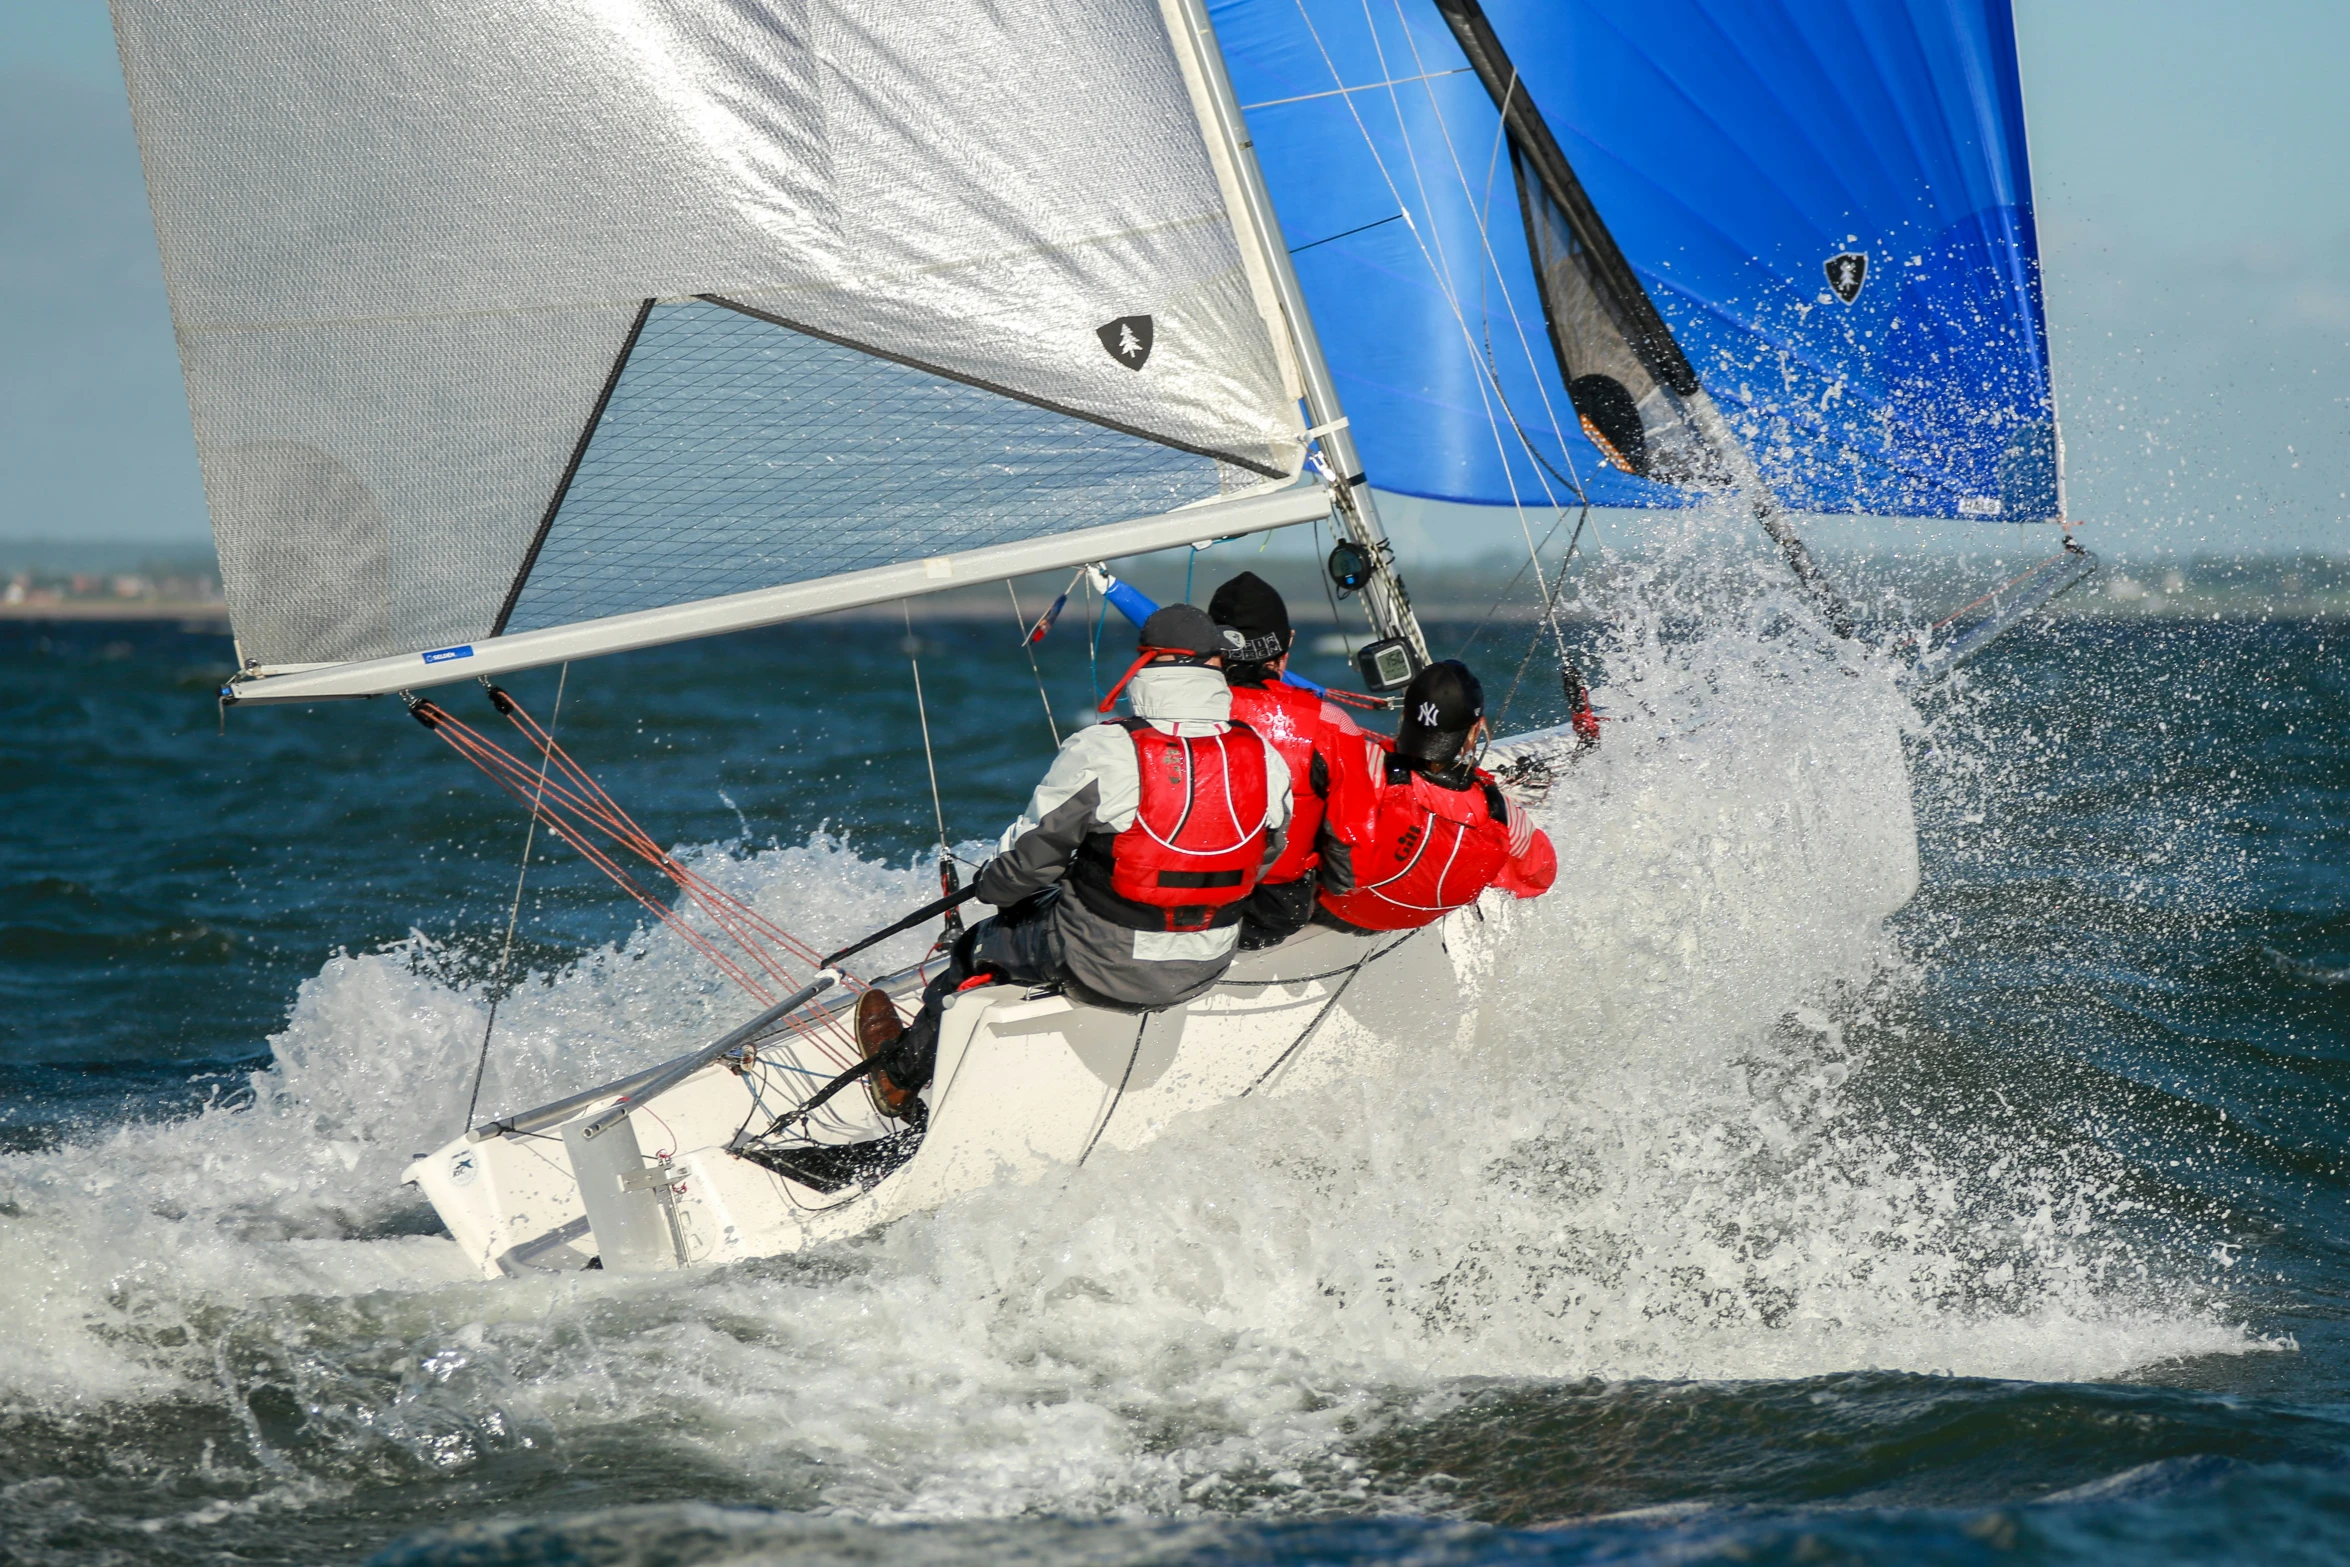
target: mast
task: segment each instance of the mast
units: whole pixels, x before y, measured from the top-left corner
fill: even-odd
[[[1737,490],[1839,637],[1853,637],[1856,619],[1847,601],[1820,569],[1744,445],[1728,425],[1610,233],[1529,94],[1477,0],[1433,0],[1501,114],[1508,133],[1588,254],[1591,278],[1617,314],[1626,344],[1672,398],[1726,471],[1722,476]]]
[[[1162,0],[1173,38],[1200,99],[1203,123],[1216,162],[1237,188],[1246,221],[1271,282],[1296,361],[1310,424],[1308,436],[1319,440],[1332,470],[1332,499],[1340,529],[1369,555],[1374,570],[1362,593],[1381,636],[1404,639],[1422,667],[1432,660],[1379,518],[1362,463],[1293,265],[1203,0]]]

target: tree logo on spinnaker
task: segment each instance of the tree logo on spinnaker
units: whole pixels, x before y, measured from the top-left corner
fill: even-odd
[[[1858,252],[1845,252],[1831,257],[1823,264],[1831,291],[1846,305],[1851,305],[1863,291],[1868,271],[1868,256]]]
[[[1099,327],[1096,334],[1107,352],[1118,362],[1132,370],[1141,371],[1151,354],[1154,338],[1152,317],[1146,314],[1120,317]]]

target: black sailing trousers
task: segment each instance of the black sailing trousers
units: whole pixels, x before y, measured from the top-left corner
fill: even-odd
[[[883,1072],[900,1088],[917,1092],[928,1085],[934,1072],[940,1023],[946,999],[975,976],[984,973],[1000,983],[1037,986],[1066,985],[1059,938],[1050,913],[1061,891],[1057,886],[1009,906],[968,928],[951,948],[944,968],[927,982],[917,1016],[896,1041],[880,1051]]]

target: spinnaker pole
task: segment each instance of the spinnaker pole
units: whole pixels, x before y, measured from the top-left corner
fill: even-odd
[[[1421,666],[1431,661],[1428,648],[1380,521],[1359,453],[1299,283],[1206,7],[1206,0],[1161,0],[1171,33],[1201,100],[1203,127],[1218,165],[1228,171],[1244,205],[1245,243],[1253,238],[1272,283],[1297,363],[1312,436],[1331,467],[1332,496],[1340,529],[1369,555],[1373,572],[1362,593],[1381,636],[1405,639]]]

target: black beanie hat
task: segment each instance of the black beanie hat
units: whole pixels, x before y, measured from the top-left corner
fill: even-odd
[[[1294,637],[1285,603],[1278,591],[1254,573],[1244,571],[1220,585],[1209,603],[1209,613],[1217,625],[1239,631],[1243,645],[1227,654],[1232,662],[1267,663],[1286,654]]]
[[[1465,665],[1456,660],[1447,660],[1424,667],[1405,690],[1396,744],[1397,755],[1442,766],[1455,760],[1472,725],[1483,716],[1483,693],[1479,681]]]
[[[1138,635],[1138,650],[1189,655],[1187,662],[1198,662],[1210,656],[1226,655],[1232,651],[1232,641],[1204,611],[1186,602],[1159,608],[1146,619]]]

